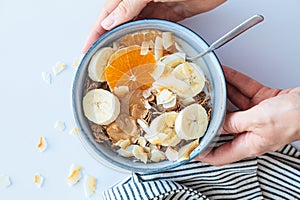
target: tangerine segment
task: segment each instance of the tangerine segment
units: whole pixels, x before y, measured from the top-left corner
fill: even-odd
[[[131,91],[138,89],[140,89],[144,90],[151,87],[153,82],[154,82],[154,78],[151,75],[151,74],[156,66],[155,64],[144,64],[146,65],[141,65],[130,70],[120,78],[118,82],[117,81],[116,86],[128,86]]]
[[[130,90],[134,90],[141,87],[147,88],[150,87],[154,80],[150,74],[155,70],[156,66],[156,61],[154,56],[150,51],[145,55],[140,55],[141,47],[137,46],[132,46],[125,48],[121,49],[114,53],[111,57],[106,68],[105,73],[106,80],[112,92],[116,86],[128,86]]]

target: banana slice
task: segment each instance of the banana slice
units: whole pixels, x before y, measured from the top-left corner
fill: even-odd
[[[188,140],[199,138],[203,136],[207,128],[208,124],[208,116],[206,110],[199,104],[193,104],[189,106],[188,106],[179,112],[177,119],[176,117],[175,126],[175,130],[179,138],[183,139]]]
[[[154,134],[145,136],[148,141],[153,144],[157,144],[165,146],[174,146],[178,144],[181,140],[177,135],[175,129],[174,130],[175,122],[175,121],[178,115],[179,114],[173,111],[171,112],[167,112],[155,118],[150,125],[150,127],[151,133],[155,133]]]
[[[166,68],[171,69],[175,68],[177,65],[182,63],[185,62],[185,57],[186,57],[185,53],[179,52],[176,53],[168,55],[165,56],[160,58],[160,61],[164,63]]]
[[[117,97],[113,95],[113,94],[106,90],[100,89],[93,89],[86,94],[83,99],[83,108],[85,116],[91,121],[97,124],[102,125],[107,125],[115,121],[118,116],[120,112],[120,103]]]
[[[205,79],[204,75],[199,66],[193,63],[186,62],[179,65],[172,71],[172,75],[176,78],[183,81],[189,85],[192,92],[192,97],[196,95],[202,91],[204,87],[205,83]]]
[[[107,65],[108,61],[110,57],[114,52],[115,51],[113,48],[109,47],[106,47],[102,48],[95,53],[91,59],[91,60],[88,67],[88,74],[90,78],[94,81],[98,82],[102,82],[105,81],[105,69]]]

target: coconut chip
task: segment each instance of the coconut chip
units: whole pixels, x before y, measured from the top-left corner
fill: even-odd
[[[80,130],[76,127],[73,127],[69,132],[70,135],[75,136],[80,134]]]
[[[66,127],[64,122],[59,120],[57,120],[54,125],[54,128],[59,131],[63,132],[64,131]]]
[[[140,55],[144,55],[148,54],[150,45],[150,42],[148,41],[143,41],[141,47]]]
[[[52,78],[51,73],[47,72],[42,72],[42,78],[44,82],[50,85],[52,82]]]
[[[74,164],[72,164],[70,168],[68,177],[67,178],[67,182],[69,186],[72,186],[79,182],[81,178],[81,173],[82,167]]]
[[[92,196],[95,192],[97,181],[98,180],[94,177],[87,175],[85,175],[84,180],[84,188],[85,196],[88,197]]]
[[[40,136],[39,141],[37,147],[37,148],[40,152],[44,152],[45,151],[47,147],[47,143],[46,139],[42,136]]]
[[[148,159],[147,153],[141,146],[137,145],[133,145],[132,154],[133,152],[134,157],[138,159],[139,160],[140,160],[145,163],[147,163],[147,157]]]
[[[163,45],[162,38],[158,36],[157,36],[155,40],[154,47],[154,51],[155,59],[158,60],[163,56]]]
[[[163,105],[164,108],[171,108],[175,106],[177,101],[176,100],[176,94],[175,94],[170,91],[166,89],[163,90],[157,94],[157,99],[156,97],[157,105]]]
[[[164,49],[167,50],[172,46],[174,45],[173,33],[171,32],[163,32],[162,35],[162,41]]]
[[[133,154],[133,145],[131,145],[126,148],[124,149],[119,149],[118,148],[117,153],[122,156],[127,158],[135,156]]]
[[[150,74],[153,78],[154,80],[158,80],[163,74],[165,70],[165,63],[164,63],[160,61],[159,62],[158,60],[157,65],[154,71]]]
[[[40,173],[36,173],[34,176],[33,182],[35,183],[38,188],[42,188],[40,187],[42,186],[44,181],[44,177],[39,174]]]
[[[129,145],[133,144],[132,143],[130,139],[124,139],[126,140],[121,139],[114,144],[114,145],[120,147],[122,149],[126,149]]]
[[[178,158],[178,151],[177,151],[171,147],[168,147],[165,153],[166,156],[168,160],[172,161],[176,161]]]
[[[59,61],[53,66],[52,71],[53,69],[53,74],[56,76],[62,72],[66,67],[66,64],[60,61]]]
[[[151,149],[151,159],[150,157],[151,161],[157,162],[161,162],[159,161],[165,160],[166,157],[164,152],[161,152],[163,151],[153,149],[152,151]]]
[[[198,139],[194,140],[195,141],[188,143],[190,144],[187,144],[179,149],[178,154],[178,161],[186,160],[190,159],[190,155],[193,150],[199,145],[199,139]]]
[[[79,56],[81,57],[77,57],[73,59],[72,66],[75,68],[77,68],[80,64],[84,55]]]
[[[6,175],[0,175],[0,186],[4,188],[6,188],[10,186],[11,184],[10,177]]]
[[[139,137],[137,143],[138,144],[142,147],[146,147],[147,141],[145,137]]]

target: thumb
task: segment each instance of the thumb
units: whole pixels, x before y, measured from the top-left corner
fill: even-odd
[[[120,24],[121,24],[130,20],[137,16],[147,4],[150,1],[142,0],[124,0],[119,3],[119,4],[103,21],[101,24],[101,25],[104,29],[109,30]]]
[[[256,117],[260,114],[258,113],[254,107],[250,109],[245,111],[239,111],[227,114],[225,118],[225,122],[224,123],[223,128],[226,133],[232,134],[236,134],[245,132],[250,131],[250,129],[255,122],[253,121],[258,118]]]

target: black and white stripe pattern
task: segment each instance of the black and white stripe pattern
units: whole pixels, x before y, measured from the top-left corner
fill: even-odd
[[[287,145],[278,151],[265,154],[256,158],[247,159],[234,163],[218,167],[196,161],[192,161],[182,166],[169,171],[159,173],[147,174],[135,174],[112,188],[104,192],[104,199],[155,199],[159,200],[164,199],[240,199],[300,199],[300,152],[290,145]],[[231,139],[231,136],[222,136],[219,140],[216,145],[220,144]]]

